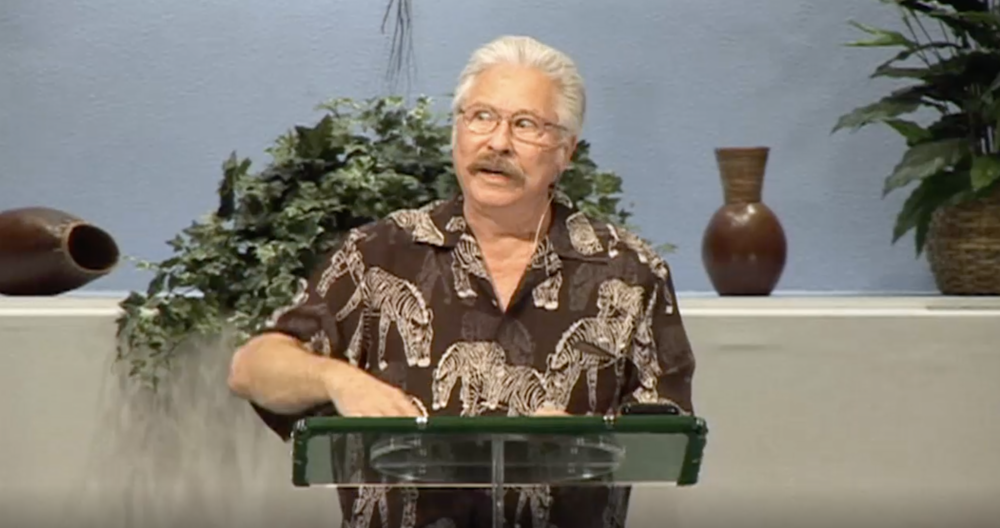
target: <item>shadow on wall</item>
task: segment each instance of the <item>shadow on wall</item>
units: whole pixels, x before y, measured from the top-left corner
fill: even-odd
[[[334,489],[298,489],[291,485],[290,447],[264,427],[246,402],[230,394],[226,382],[233,341],[222,337],[214,342],[197,344],[176,356],[175,371],[156,394],[138,387],[125,378],[125,366],[109,365],[102,389],[98,432],[90,441],[90,456],[76,489],[81,491],[67,499],[61,519],[73,519],[73,526],[89,528],[203,526],[339,526],[340,516]]]

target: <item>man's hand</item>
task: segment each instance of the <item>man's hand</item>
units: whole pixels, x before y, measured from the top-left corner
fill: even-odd
[[[570,416],[570,414],[565,411],[550,405],[543,405],[536,410],[533,414],[533,416]]]
[[[401,390],[378,379],[366,372],[353,366],[345,365],[346,368],[340,369],[334,374],[327,376],[326,384],[331,400],[342,417],[417,417],[423,415],[409,396]]]

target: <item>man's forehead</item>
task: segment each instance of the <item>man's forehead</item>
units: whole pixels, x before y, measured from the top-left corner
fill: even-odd
[[[540,115],[552,115],[556,107],[557,96],[555,83],[543,73],[536,69],[516,66],[498,65],[485,70],[475,80],[470,88],[465,102],[466,106],[485,105],[504,112],[528,112]]]

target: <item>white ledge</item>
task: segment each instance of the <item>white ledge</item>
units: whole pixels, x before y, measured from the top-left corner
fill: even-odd
[[[120,303],[123,298],[115,297],[79,297],[65,296],[43,297],[0,297],[0,317],[116,317],[121,314]]]
[[[898,296],[818,296],[725,297],[711,296],[682,296],[677,300],[682,316],[739,317],[1000,317],[1000,297]],[[123,297],[110,295],[103,297],[98,295],[41,297],[0,297],[0,317],[117,317],[121,312],[118,304]]]
[[[978,316],[1000,317],[1000,297],[914,296],[841,296],[832,296],[721,297],[682,297],[677,301],[683,316],[814,317],[912,317],[929,316],[933,317]]]

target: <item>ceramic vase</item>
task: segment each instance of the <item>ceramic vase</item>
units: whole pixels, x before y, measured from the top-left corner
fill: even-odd
[[[76,289],[110,273],[119,262],[120,254],[117,244],[108,232],[66,212],[46,207],[27,207],[0,212],[0,294],[11,296],[52,296]]]
[[[702,249],[703,264],[716,292],[725,296],[748,295],[765,296],[770,295],[778,283],[784,270],[787,256],[787,241],[782,225],[775,213],[762,202],[762,192],[769,151],[769,147],[727,147],[715,149],[715,156],[722,184],[724,203],[712,216],[703,234]]]

